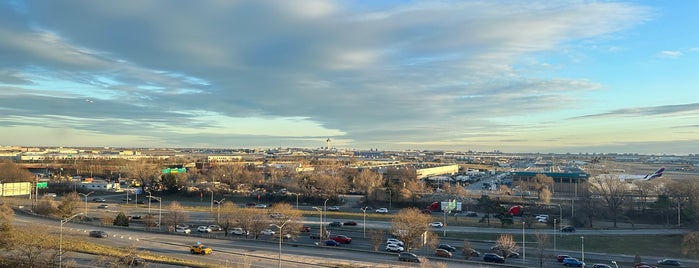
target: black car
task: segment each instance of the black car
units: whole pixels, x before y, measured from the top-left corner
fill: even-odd
[[[680,266],[681,264],[678,260],[672,259],[663,259],[656,262],[660,265],[675,266]]]
[[[563,232],[571,232],[571,233],[576,231],[575,227],[571,226],[567,226],[565,227],[564,227],[560,230]]]
[[[455,252],[456,250],[457,249],[453,246],[446,244],[441,244],[436,248],[441,249],[443,249],[448,251],[451,252]]]
[[[486,253],[485,255],[484,253],[483,260],[486,262],[505,263],[505,258],[501,256],[494,253]]]
[[[102,198],[97,197],[99,198],[93,198],[92,201],[95,202],[103,203],[106,202],[106,199]]]
[[[331,222],[329,225],[329,226],[334,227],[341,227],[343,225],[342,222],[334,221],[336,222]]]
[[[90,231],[89,234],[90,237],[103,238],[109,237],[108,236],[108,234],[104,231],[98,230],[94,230],[96,231]]]
[[[353,221],[346,221],[348,222],[344,222],[343,225],[348,226],[357,226],[357,222]]]
[[[418,256],[415,254],[407,252],[402,252],[398,254],[398,257],[399,261],[415,262],[418,263],[420,262],[419,256]]]

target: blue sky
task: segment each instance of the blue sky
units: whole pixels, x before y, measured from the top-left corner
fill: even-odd
[[[697,1],[244,1],[18,1],[0,2],[0,135],[3,145],[46,146],[189,147],[257,148],[286,147],[321,148],[330,137],[332,147],[391,150],[412,149],[530,152],[696,154],[699,147],[699,46]]]

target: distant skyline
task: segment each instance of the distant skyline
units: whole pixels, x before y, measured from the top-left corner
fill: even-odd
[[[329,137],[333,148],[395,150],[430,150],[577,153],[697,154],[699,149],[699,47],[697,1],[311,1],[173,1],[167,0],[88,1],[31,1],[11,0],[0,3],[0,145],[87,147],[178,147],[223,148],[324,147]]]

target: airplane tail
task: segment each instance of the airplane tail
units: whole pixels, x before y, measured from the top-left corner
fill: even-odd
[[[653,173],[651,174],[647,174],[644,179],[647,180],[653,179],[662,176],[665,169],[664,167],[661,167]]]

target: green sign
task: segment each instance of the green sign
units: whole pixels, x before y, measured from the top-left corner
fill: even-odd
[[[49,188],[48,187],[48,182],[37,182],[36,185],[37,189]]]

